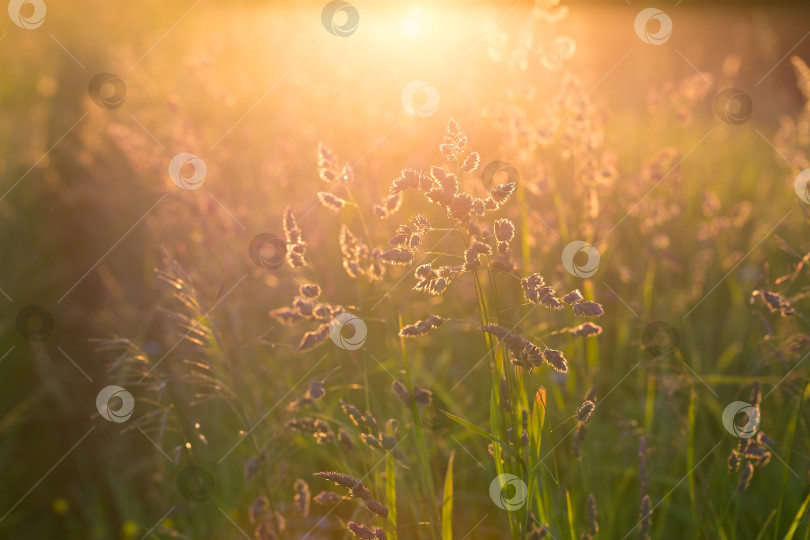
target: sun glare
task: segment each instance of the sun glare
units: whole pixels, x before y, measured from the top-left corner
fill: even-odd
[[[404,35],[410,37],[415,37],[422,34],[424,23],[424,11],[419,7],[412,7],[407,18],[401,23],[401,30]]]

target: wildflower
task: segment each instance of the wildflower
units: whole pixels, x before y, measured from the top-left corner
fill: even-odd
[[[732,474],[738,472],[740,464],[740,456],[736,449],[732,449],[727,462],[728,466],[729,473]]]
[[[414,400],[418,403],[423,405],[427,405],[431,403],[433,394],[430,390],[423,389],[418,386],[414,385],[413,389],[414,395]]]
[[[406,266],[412,264],[414,259],[414,253],[405,249],[399,248],[394,248],[378,255],[377,254],[377,259],[389,264]]]
[[[445,321],[443,317],[436,315],[430,315],[427,319],[418,321],[414,324],[405,326],[400,330],[399,335],[403,337],[414,337],[426,334],[432,330],[437,328],[442,325]]]
[[[370,494],[368,490],[359,479],[354,478],[347,474],[336,472],[330,472],[322,472],[314,473],[314,476],[325,479],[339,486],[350,489],[352,496],[366,500],[370,499]]]
[[[371,499],[365,501],[366,508],[373,513],[383,518],[387,518],[389,511],[387,507],[378,501]]]
[[[338,182],[339,181],[347,183],[354,181],[354,176],[352,167],[349,164],[345,164],[338,178]]]
[[[376,203],[372,205],[372,211],[377,218],[382,219],[386,219],[398,211],[401,205],[402,199],[401,193],[395,193],[387,197],[379,204]]]
[[[543,359],[557,371],[562,373],[566,373],[568,369],[566,360],[562,352],[563,351],[547,348],[543,350]]]
[[[295,309],[286,307],[270,310],[269,315],[274,318],[282,324],[289,326],[307,318]]]
[[[316,400],[321,399],[325,395],[325,391],[323,385],[323,381],[318,380],[310,382],[309,387],[305,396],[307,399]]]
[[[406,168],[402,170],[400,176],[394,180],[390,190],[390,195],[396,195],[406,190],[411,189],[428,190],[432,185],[432,179],[424,172]]]
[[[563,296],[562,301],[567,304],[572,305],[580,302],[584,299],[581,293],[577,288]]]
[[[381,441],[378,438],[366,433],[361,433],[360,436],[361,440],[368,446],[373,449],[381,449],[382,447]]]
[[[639,537],[642,540],[649,540],[652,523],[651,517],[652,513],[651,500],[649,494],[645,494],[641,501],[640,508],[640,514]]]
[[[752,385],[752,387],[749,398],[749,403],[753,406],[758,409],[761,403],[761,399],[762,397],[759,383],[756,379]]]
[[[587,301],[585,302],[581,302],[574,304],[572,308],[575,315],[581,317],[598,317],[603,315],[604,311],[601,304],[595,302]]]
[[[754,467],[750,461],[743,466],[743,468],[739,483],[737,487],[737,491],[741,492],[745,490],[749,487],[751,479],[753,475]]]
[[[365,420],[363,416],[360,412],[355,406],[351,404],[346,402],[342,398],[338,400],[342,409],[349,417],[355,425],[360,426],[364,425]]]
[[[319,285],[315,284],[305,284],[300,286],[299,291],[301,296],[309,298],[318,298],[321,294],[321,289]]]
[[[355,537],[364,540],[374,540],[375,536],[371,529],[364,525],[353,522],[348,522],[347,526],[348,530],[352,532]]]
[[[771,312],[780,312],[783,317],[791,316],[795,313],[792,305],[788,299],[778,293],[764,290],[759,290],[753,292],[752,296],[760,296]]]
[[[303,516],[307,516],[309,512],[310,500],[311,496],[308,484],[302,479],[297,479],[294,484],[294,489],[296,493],[294,499],[294,506],[299,513]]]
[[[581,447],[584,442],[587,431],[587,426],[582,423],[577,425],[572,441],[572,455],[577,459],[581,457]]]
[[[602,333],[602,327],[598,325],[588,322],[586,322],[568,330],[568,333],[576,337],[586,337],[597,336]]]
[[[498,206],[502,205],[507,200],[514,194],[516,187],[516,182],[509,182],[493,188],[491,191],[491,197]]]
[[[315,501],[318,504],[324,506],[332,506],[336,504],[342,500],[342,497],[333,492],[323,491],[318,494],[311,500]]]
[[[329,192],[317,192],[317,195],[322,205],[327,208],[333,211],[338,212],[345,206],[346,202],[345,200]]]
[[[505,219],[499,219],[494,222],[494,231],[497,240],[503,242],[510,242],[514,238],[515,230],[514,226],[510,220],[503,218]]]
[[[549,525],[547,524],[542,525],[539,527],[533,523],[530,531],[528,531],[528,536],[529,540],[542,540],[548,537],[549,533]]]
[[[354,444],[349,433],[343,428],[339,428],[337,436],[338,440],[346,449],[350,451],[354,449]]]
[[[362,242],[350,231],[348,227],[344,224],[339,231],[339,243],[341,251],[343,266],[349,276],[353,278],[364,276],[371,282],[379,281],[382,277],[384,270],[376,261],[371,261],[369,255],[369,249],[367,245]],[[379,251],[375,250],[374,254],[375,260]]]
[[[464,269],[459,266],[442,266],[434,270],[430,264],[425,264],[416,268],[414,274],[417,279],[417,282],[413,289],[421,292],[426,292],[432,295],[439,295],[443,293],[447,287]]]
[[[465,262],[464,269],[468,271],[473,269],[481,264],[478,257],[483,254],[490,255],[492,252],[490,246],[479,241],[474,241],[467,249],[464,254]]]
[[[375,431],[380,430],[376,419],[370,411],[366,411],[366,412],[363,416],[362,422],[365,427],[371,430]]]
[[[261,496],[254,500],[251,504],[248,511],[248,516],[251,524],[256,524],[264,513],[269,507],[269,501],[265,496]]]
[[[480,162],[480,155],[476,152],[471,152],[467,157],[461,167],[461,170],[466,173],[471,173],[478,169]]]
[[[316,347],[321,344],[324,343],[329,336],[329,324],[323,324],[316,329],[316,330],[305,333],[298,347],[298,351],[306,351]]]
[[[411,401],[411,396],[403,384],[397,380],[393,380],[392,387],[394,392],[400,399],[405,405],[409,405]]]
[[[597,519],[598,515],[598,511],[594,495],[590,493],[587,499],[587,532],[592,538],[596,535],[599,529]]]
[[[334,181],[337,176],[335,172],[338,166],[336,155],[331,150],[321,143],[318,146],[317,158],[318,172],[321,179],[328,183]]]
[[[247,461],[245,465],[243,470],[245,481],[248,482],[252,479],[259,470],[260,464],[259,459],[253,457]]]
[[[301,232],[289,206],[284,209],[282,223],[287,246],[287,261],[290,266],[294,268],[299,268],[305,265],[306,248],[307,244],[302,239]]]
[[[578,420],[584,423],[588,422],[593,411],[596,405],[591,401],[584,401],[578,409],[576,415]]]
[[[456,121],[452,117],[448,122],[443,141],[439,148],[444,157],[449,161],[456,161],[460,155],[465,151],[467,144],[467,138],[460,129]]]

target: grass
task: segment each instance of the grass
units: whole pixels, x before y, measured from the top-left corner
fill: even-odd
[[[594,538],[637,538],[649,494],[651,538],[808,538],[807,321],[807,208],[791,189],[808,146],[781,144],[780,118],[800,119],[806,102],[787,59],[758,85],[757,81],[803,36],[802,12],[669,10],[677,28],[690,28],[663,47],[644,46],[631,30],[636,8],[576,7],[559,24],[537,24],[537,40],[563,32],[577,39],[577,52],[562,71],[516,70],[508,54],[495,63],[479,41],[482,21],[498,22],[506,9],[449,5],[419,12],[359,4],[361,30],[346,40],[329,35],[319,23],[321,4],[298,8],[200,5],[194,8],[151,3],[120,12],[90,1],[68,13],[50,4],[45,26],[27,32],[7,22],[0,50],[9,79],[1,85],[3,193],[23,178],[0,202],[4,259],[1,364],[5,382],[0,404],[0,458],[7,487],[0,499],[1,535],[18,538],[177,538],[268,537],[350,538],[349,522],[385,531],[388,538],[537,538],[546,524],[551,538],[574,539],[598,529]],[[498,217],[512,220],[511,272],[498,269],[496,243],[413,190],[404,191],[401,209],[383,221],[372,214],[404,167],[425,171],[436,165],[459,176],[461,190],[486,198],[480,170],[494,160],[508,161],[521,172],[516,191],[501,208],[474,221],[491,232]],[[385,264],[382,280],[348,276],[337,237],[342,224],[370,249],[385,251],[396,228],[421,212],[432,225],[408,266]],[[740,442],[720,422],[730,401],[750,401],[755,380],[760,384],[761,424],[771,457],[739,492],[740,473],[728,473],[728,457]],[[283,236],[282,215],[289,205],[306,244],[305,266],[258,267],[248,254],[251,241],[259,232]],[[561,296],[575,288],[606,313],[593,321],[531,303],[519,281],[536,272]],[[508,342],[480,329],[486,323],[500,324],[539,346],[563,352],[568,370],[516,367]],[[493,251],[435,295],[412,290],[417,265],[464,265],[466,249],[483,239]],[[331,321],[340,309],[360,317],[368,329],[365,344],[355,351],[339,348],[324,329],[314,348],[297,352],[303,334]],[[329,315],[287,328],[268,314],[291,305],[302,283],[318,283]],[[401,112],[401,88],[414,79],[433,81],[441,95],[437,112],[419,119]],[[725,86],[743,88],[755,101],[751,120],[734,126],[717,118],[711,100]],[[92,407],[100,389],[115,383],[135,395],[135,415],[125,423],[107,422]],[[102,109],[85,93],[90,79],[101,70],[118,74],[127,84],[126,102],[119,109]],[[196,153],[209,171],[200,190],[179,190],[165,171],[178,152]],[[562,265],[561,250],[574,239],[594,244],[601,256],[597,272],[588,278],[573,276]],[[46,341],[25,340],[16,329],[18,312],[29,304],[45,306],[56,323]],[[317,177],[319,142],[353,168],[354,183],[324,183]],[[653,355],[644,332],[654,320],[670,325],[678,346]],[[451,117],[467,138],[468,150],[448,161],[439,148]],[[312,475],[323,470],[349,474],[369,489],[366,499]],[[422,34],[387,46],[404,17],[423,18]],[[407,340],[398,332],[434,313],[444,318],[442,325]],[[523,5],[501,22],[510,48],[527,13]],[[649,111],[648,89],[682,81],[681,89]],[[794,316],[770,309],[757,291],[777,291],[792,305]],[[336,214],[319,203],[317,191],[330,191],[347,202]],[[587,320],[602,327],[599,336],[580,338],[566,331]],[[595,408],[587,424],[573,417],[593,388]],[[480,153],[480,169],[462,174],[463,159],[471,149]],[[316,503],[322,491],[340,496],[337,506]],[[675,49],[712,77],[706,85]],[[387,517],[369,511],[367,498],[382,503]],[[189,465],[205,471],[178,485]],[[394,379],[408,392],[405,402],[390,388]],[[339,400],[356,407],[362,419],[347,415]],[[806,42],[791,53],[810,59]],[[740,45],[732,36],[742,35],[760,36]],[[377,259],[359,253],[365,269]]]

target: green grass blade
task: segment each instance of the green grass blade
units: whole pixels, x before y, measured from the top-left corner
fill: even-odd
[[[764,537],[767,530],[769,524],[775,516],[777,511],[774,508],[770,513],[768,517],[762,526],[760,531],[757,536],[755,540],[760,540]]]
[[[567,490],[565,490],[565,498],[567,509],[568,522],[570,535],[570,538],[576,539],[576,536],[574,526],[574,516],[570,496],[570,492]]]
[[[483,429],[469,422],[446,411],[439,410],[449,418],[471,431],[492,441],[501,445],[503,449],[520,463],[523,469],[524,475],[525,477],[528,473],[527,467],[521,456],[514,451],[510,445],[503,441],[493,436]]]
[[[388,520],[391,524],[393,531],[396,531],[397,527],[396,474],[396,468],[395,459],[389,451],[386,457],[386,470],[385,491],[387,506],[389,510],[388,516]]]
[[[798,510],[794,519],[783,540],[792,540],[793,537],[810,503],[810,494],[804,499],[804,500],[801,506]]]
[[[441,515],[442,524],[441,528],[442,534],[442,540],[452,540],[452,523],[453,501],[453,464],[455,451],[452,451],[448,462],[448,466],[445,478]]]
[[[686,450],[687,470],[693,471],[694,467],[694,461],[696,411],[696,392],[692,390],[690,397],[688,412],[687,416],[688,420],[688,438]],[[695,476],[690,472],[688,480],[689,493],[693,520],[695,527],[699,528],[695,490]]]

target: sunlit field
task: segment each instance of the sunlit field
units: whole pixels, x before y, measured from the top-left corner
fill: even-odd
[[[810,497],[810,302],[810,9],[802,5],[604,2],[280,2],[191,0],[131,2],[12,0],[0,26],[0,123],[0,382],[0,538],[19,539],[595,539],[809,539]]]

